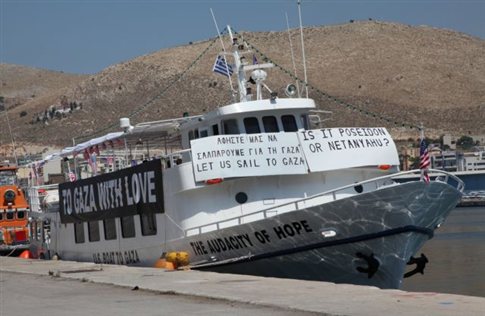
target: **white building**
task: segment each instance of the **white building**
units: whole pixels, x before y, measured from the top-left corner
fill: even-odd
[[[476,152],[464,153],[460,163],[461,164],[460,169],[464,171],[474,171],[485,170],[485,151],[479,151],[481,152]]]

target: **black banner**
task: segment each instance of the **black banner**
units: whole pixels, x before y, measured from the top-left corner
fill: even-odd
[[[78,181],[59,184],[60,209],[61,223],[98,220],[145,213],[164,213],[163,188],[161,160],[157,159],[136,166]]]

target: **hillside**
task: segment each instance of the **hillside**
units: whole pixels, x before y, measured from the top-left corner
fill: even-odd
[[[332,119],[325,123],[329,126],[384,126],[390,128],[395,137],[417,137],[419,133],[408,126],[423,123],[429,135],[436,136],[448,132],[459,135],[485,132],[485,41],[462,33],[423,26],[418,27],[377,21],[365,21],[325,27],[308,27],[304,29],[308,79],[311,86],[310,95],[322,109],[333,111]],[[76,76],[57,87],[51,87],[46,94],[26,101],[10,110],[9,114],[16,141],[26,144],[51,144],[68,145],[72,143],[72,138],[81,141],[103,129],[102,134],[116,129],[120,117],[130,116],[133,123],[183,116],[183,112],[197,114],[231,102],[226,77],[211,73],[211,67],[220,48],[218,41],[208,40],[163,50],[109,67],[97,74],[89,76]],[[287,32],[264,32],[258,33],[240,32],[255,49],[258,60],[264,60],[261,52],[280,67],[269,71],[268,86],[283,96],[283,88],[293,80],[282,69],[293,72]],[[41,95],[45,78],[37,80],[33,73],[31,91],[25,86],[10,90],[1,89],[0,95],[16,92],[24,97],[34,94]],[[303,78],[300,48],[299,30],[293,30],[291,34],[299,77]],[[66,111],[47,120],[43,119],[52,104],[62,104]],[[4,124],[1,124],[2,145],[10,141]],[[14,85],[1,68],[0,81],[7,81],[9,89]],[[22,110],[29,113],[21,117]]]

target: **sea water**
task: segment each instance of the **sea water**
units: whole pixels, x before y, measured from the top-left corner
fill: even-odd
[[[485,207],[460,207],[453,210],[443,225],[435,231],[435,236],[414,256],[419,257],[423,252],[429,260],[423,275],[417,274],[409,278],[404,279],[402,290],[410,291],[447,293],[485,297]]]

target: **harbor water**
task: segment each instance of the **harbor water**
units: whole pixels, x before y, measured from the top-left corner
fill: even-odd
[[[436,292],[467,295],[485,297],[485,207],[458,207],[452,211],[444,224],[436,231],[433,239],[429,240],[416,256],[420,256],[423,252],[429,260],[423,275],[417,274],[404,280],[402,289],[407,291],[430,292]]]

